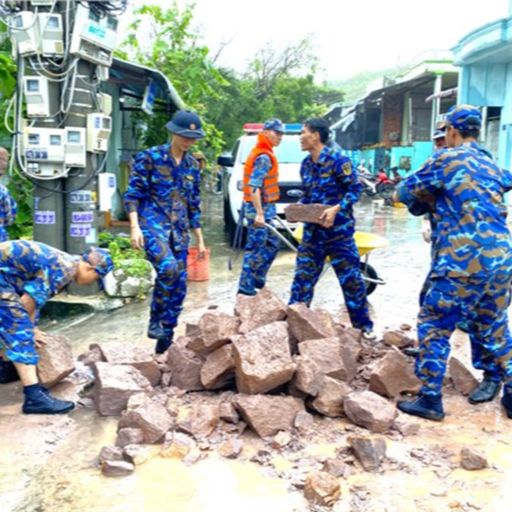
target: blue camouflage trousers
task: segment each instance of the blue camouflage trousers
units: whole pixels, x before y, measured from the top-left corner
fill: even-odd
[[[39,357],[35,347],[34,326],[32,321],[24,306],[20,303],[17,295],[13,292],[13,298],[8,300],[0,298],[0,349],[3,348],[8,359],[13,362],[34,365],[38,363]]]
[[[161,232],[144,232],[146,257],[152,264],[157,274],[151,302],[148,336],[155,339],[172,338],[180,314],[182,310],[187,290],[187,272],[186,268],[187,256],[187,250],[173,251],[169,238],[166,231]]]
[[[506,393],[512,393],[512,338],[508,325],[508,309],[512,276],[508,270],[502,270],[482,279],[459,277],[436,277],[432,279],[429,287],[424,296],[418,319],[419,354],[416,361],[416,374],[422,382],[421,393],[428,395],[440,395],[450,349],[449,338],[459,322],[463,319],[469,330],[471,342],[486,354],[492,355],[494,364],[499,368],[500,377],[504,380]]]
[[[3,242],[8,240],[9,239],[7,231],[4,226],[0,225],[0,242]]]
[[[340,284],[346,305],[353,327],[370,330],[374,327],[370,318],[367,303],[366,288],[360,270],[360,257],[353,238],[339,238],[334,240],[300,243],[296,263],[296,268],[291,290],[290,304],[302,302],[309,306],[312,301],[315,287],[321,274],[326,258],[330,256],[330,261]]]
[[[495,382],[501,381],[501,371],[499,365],[494,360],[493,356],[481,344],[476,342],[474,335],[471,334],[471,328],[468,322],[468,319],[464,319],[457,323],[457,327],[465,332],[469,333],[472,364],[475,369],[482,370],[484,373],[485,377]],[[431,284],[432,278],[429,272],[420,292],[419,301],[420,309],[423,304],[424,298],[427,291]]]
[[[266,227],[254,227],[254,219],[247,219],[248,223],[248,232],[244,255],[242,270],[239,283],[239,291],[248,295],[256,295],[256,289],[264,288],[267,274],[279,250],[280,241],[277,235],[273,233]]]

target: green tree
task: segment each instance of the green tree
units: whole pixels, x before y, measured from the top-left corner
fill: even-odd
[[[224,143],[222,133],[215,125],[208,121],[208,106],[220,98],[219,88],[227,85],[222,74],[216,68],[211,61],[208,48],[200,43],[198,35],[192,30],[193,6],[189,4],[181,10],[174,0],[167,9],[152,5],[147,5],[135,10],[133,15],[138,18],[130,25],[127,38],[117,53],[123,58],[132,59],[146,66],[158,69],[168,77],[188,107],[198,112],[205,120],[204,126],[207,136],[201,148],[211,159],[220,152]],[[165,112],[145,118],[148,129],[145,136],[145,142],[149,145],[162,142],[162,127],[168,119]],[[139,40],[140,29],[149,25],[149,42],[142,47]]]

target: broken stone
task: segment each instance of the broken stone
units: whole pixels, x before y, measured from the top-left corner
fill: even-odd
[[[37,351],[39,355],[39,361],[36,368],[40,383],[46,387],[52,387],[73,372],[75,368],[74,360],[69,340],[63,336],[59,336],[47,335],[47,340],[46,344],[40,346]]]
[[[347,471],[347,466],[344,462],[339,459],[335,458],[328,458],[324,463],[322,470],[330,474],[336,478],[343,477]]]
[[[199,325],[196,323],[186,323],[185,326],[185,336],[189,338],[199,337],[201,335],[201,331]]]
[[[126,461],[138,466],[146,462],[152,458],[155,454],[154,450],[150,447],[146,446],[143,446],[136,444],[124,446],[123,455]]]
[[[373,432],[386,432],[392,425],[397,415],[397,411],[395,407],[382,397],[370,391],[364,391],[360,392],[354,392],[348,395],[344,401],[344,411],[346,415],[354,424],[364,427]]]
[[[307,430],[314,426],[314,416],[306,411],[299,411],[296,415],[294,421],[294,427],[302,433],[307,432]]]
[[[93,365],[96,380],[94,388],[94,395],[96,407],[99,413],[104,416],[119,415],[125,408],[130,396],[144,392],[150,392],[152,388],[150,383],[138,370],[131,366],[119,365],[113,365],[103,362],[98,362]]]
[[[78,356],[77,360],[88,366],[89,366],[99,361],[104,361],[102,354],[97,345],[95,346],[90,346],[89,351],[85,353]]]
[[[179,417],[177,422],[176,429],[192,436],[197,439],[200,439],[208,436],[214,431],[218,424],[219,420],[219,405],[197,404],[186,410],[183,417]]]
[[[306,478],[304,485],[304,494],[307,500],[313,505],[319,505],[328,507],[332,507],[341,496],[341,490],[339,482],[335,477],[324,471],[320,471],[309,474]]]
[[[300,411],[304,411],[304,405],[302,401],[296,398],[292,397],[257,395],[238,395],[233,399],[233,404],[240,413],[243,418],[260,437],[272,436],[281,430],[288,430],[293,426],[296,415]]]
[[[164,387],[169,387],[171,383],[172,379],[172,373],[170,372],[163,372],[162,374],[161,381],[161,385]]]
[[[200,336],[192,339],[187,343],[187,348],[197,353],[204,354],[212,352],[218,349],[222,346],[230,342],[232,337],[237,335],[240,324],[240,319],[236,317],[227,314],[221,311],[214,310],[206,312],[201,318],[199,322]]]
[[[484,454],[480,451],[472,447],[463,447],[460,453],[461,460],[460,461],[461,467],[467,470],[479,470],[484,469],[488,467],[488,462]]]
[[[172,375],[171,380],[171,384],[183,390],[190,391],[200,390],[204,387],[201,382],[201,371],[204,361],[201,357],[192,351],[186,348],[185,345],[189,339],[181,337],[172,344],[168,351],[168,365]]]
[[[369,389],[374,392],[384,396],[394,398],[398,396],[403,392],[417,393],[421,386],[420,380],[415,376],[413,366],[409,362],[407,357],[393,346],[386,356],[379,362],[370,375]]]
[[[100,465],[107,461],[123,461],[123,452],[121,448],[117,446],[105,446],[101,448],[98,459]]]
[[[200,449],[198,448],[194,448],[183,458],[183,462],[187,465],[192,465],[196,463],[200,460],[205,458],[206,454],[202,453]]]
[[[453,382],[455,389],[464,395],[468,395],[478,386],[479,382],[476,378],[462,361],[453,355],[449,361],[449,375]]]
[[[239,420],[239,417],[234,407],[231,402],[222,402],[220,405],[220,419],[228,423],[236,424]]]
[[[122,428],[118,430],[116,441],[116,446],[123,448],[128,445],[144,444],[144,434],[142,430],[138,428]]]
[[[163,447],[159,454],[163,457],[168,458],[184,459],[191,451],[197,447],[196,442],[192,438],[185,434],[181,433],[169,433],[166,437]]]
[[[229,439],[224,442],[219,446],[218,451],[220,455],[224,457],[229,459],[233,459],[237,458],[240,454],[243,448],[243,443],[238,439]]]
[[[128,462],[124,461],[110,461],[108,460],[103,463],[101,467],[103,475],[109,477],[118,477],[125,476],[129,475],[133,473],[135,469],[134,465]]]
[[[200,377],[202,385],[207,389],[218,389],[224,387],[234,379],[234,373],[235,365],[233,355],[233,346],[228,344],[209,354],[208,355],[200,371]]]
[[[102,360],[114,365],[127,365],[132,366],[138,370],[148,379],[152,386],[158,385],[161,377],[161,372],[156,361],[153,358],[151,353],[141,347],[119,342],[110,342],[103,344],[93,344],[89,346],[91,350],[99,350],[102,356]]]
[[[308,340],[332,337],[336,335],[336,328],[333,320],[329,313],[323,310],[312,310],[302,303],[298,303],[287,307],[287,321],[291,332],[298,342],[303,342]]]
[[[296,365],[295,375],[291,384],[298,390],[308,395],[315,397],[323,386],[324,376],[318,364],[308,356],[302,355],[294,357],[294,361]]]
[[[420,428],[420,424],[418,423],[408,421],[400,419],[396,419],[392,427],[397,430],[399,433],[405,437],[415,435],[419,432]]]
[[[306,204],[294,203],[286,206],[284,209],[285,216],[287,221],[292,223],[299,222],[322,224],[320,218],[321,216],[329,206],[322,204],[314,203]]]
[[[254,330],[244,336],[240,336],[233,341],[233,352],[236,370],[236,382],[238,391],[249,394],[265,393],[291,380],[295,370],[295,365],[291,358],[287,327],[285,322],[275,322]]]
[[[320,391],[316,397],[311,403],[311,406],[318,412],[326,416],[333,417],[339,417],[344,415],[343,404],[345,399],[352,391],[349,385],[344,382],[339,381],[330,377],[325,376],[323,385]]]
[[[269,289],[265,287],[254,296],[249,296],[242,294],[238,294],[236,298],[235,313],[241,320],[239,331],[242,335],[264,325],[278,321],[285,320],[287,305]]]
[[[281,431],[275,435],[271,443],[272,448],[277,449],[281,449],[285,447],[292,441],[292,437],[289,431]]]
[[[386,453],[386,443],[384,439],[380,437],[371,438],[355,436],[349,436],[347,440],[358,460],[366,471],[377,471],[380,467]]]
[[[348,382],[353,378],[356,368],[350,368],[346,365],[342,355],[340,341],[338,337],[327,338],[310,340],[299,343],[299,351],[301,355],[307,357],[316,363],[322,373],[330,377]]]
[[[396,347],[400,349],[403,348],[413,346],[415,343],[414,339],[410,338],[407,334],[399,330],[392,330],[384,333],[383,338],[384,343],[388,345]]]
[[[138,428],[142,430],[144,439],[144,443],[149,444],[157,443],[163,439],[166,433],[173,426],[173,420],[164,406],[148,397],[143,402],[140,406],[126,412],[121,418],[118,424],[119,429],[130,427],[134,428]]]

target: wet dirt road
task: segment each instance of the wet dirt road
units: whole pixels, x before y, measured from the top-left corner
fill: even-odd
[[[243,434],[244,450],[238,461],[227,461],[214,453],[191,467],[174,460],[156,457],[136,469],[133,475],[119,479],[104,479],[94,463],[101,447],[115,440],[116,418],[100,418],[92,409],[80,409],[65,417],[24,417],[20,415],[21,390],[16,383],[0,387],[0,511],[5,512],[130,512],[149,511],[195,512],[234,511],[296,512],[310,510],[300,491],[291,485],[289,476],[308,463],[313,467],[346,446],[346,433],[361,430],[342,419],[316,418],[315,434],[308,437],[299,453],[276,452],[271,465],[263,467],[248,460],[265,443],[249,432]],[[447,389],[445,404],[447,418],[440,424],[419,420],[421,428],[417,436],[387,436],[388,451],[384,471],[374,474],[357,468],[341,481],[342,495],[333,511],[496,511],[509,510],[512,503],[512,422],[503,415],[497,401],[474,407],[452,389]],[[358,229],[379,234],[389,239],[390,247],[373,252],[369,260],[387,284],[378,288],[370,298],[377,331],[405,323],[413,325],[417,310],[417,296],[429,262],[429,248],[420,237],[421,220],[410,216],[403,209],[382,207],[365,201],[357,210]],[[228,249],[222,232],[220,200],[209,196],[205,202],[205,235],[212,252],[211,277],[207,283],[191,283],[182,320],[198,319],[210,303],[228,311],[232,310],[241,258],[237,261],[233,273],[227,270]],[[146,301],[127,305],[118,311],[74,318],[46,326],[49,332],[65,334],[72,339],[75,355],[84,352],[90,343],[122,340],[150,347],[153,343],[145,338],[148,305]],[[313,306],[323,306],[340,319],[346,318],[337,281],[330,270],[318,284]],[[293,273],[294,254],[283,250],[271,270],[268,285],[286,301]],[[459,467],[459,452],[463,446],[475,446],[485,452],[490,468],[469,473]],[[453,349],[467,360],[468,342],[464,334],[455,333]],[[69,395],[71,387],[61,386],[61,394]]]

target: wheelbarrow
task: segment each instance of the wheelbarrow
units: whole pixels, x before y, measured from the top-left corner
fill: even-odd
[[[377,285],[384,285],[385,281],[379,277],[374,267],[368,263],[370,253],[376,249],[387,247],[389,243],[387,239],[381,236],[372,233],[356,231],[354,237],[357,248],[361,257],[360,266],[362,276],[366,286],[366,294],[369,295],[375,291]],[[285,236],[274,224],[266,223],[265,226],[272,232],[288,247],[293,251],[297,253],[299,243],[302,238],[303,230],[303,224],[299,224],[293,231],[290,228],[282,219],[277,216],[272,220],[277,222],[282,229],[290,236]],[[328,266],[325,266],[322,275],[327,271]]]

